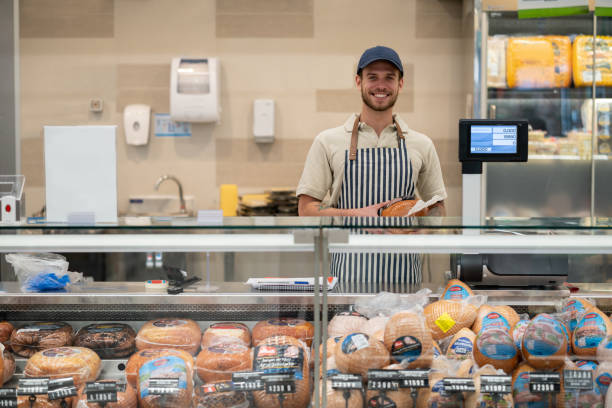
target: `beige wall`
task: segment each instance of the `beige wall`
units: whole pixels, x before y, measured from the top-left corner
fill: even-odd
[[[37,211],[44,204],[44,170],[42,146],[42,125],[118,124],[117,142],[119,211],[125,211],[130,194],[152,194],[154,181],[163,173],[174,173],[183,183],[186,194],[195,195],[197,209],[217,208],[219,184],[236,183],[242,193],[297,184],[308,148],[318,131],[343,123],[350,113],[359,109],[359,97],[352,80],[359,55],[366,48],[381,43],[395,48],[402,57],[408,75],[397,109],[410,126],[431,136],[438,150],[449,194],[448,207],[450,215],[460,214],[461,177],[457,156],[457,120],[466,115],[467,94],[471,89],[471,44],[470,15],[460,0],[158,0],[20,0],[20,38],[22,170],[27,177],[27,214]],[[149,103],[155,113],[169,112],[169,61],[176,56],[216,56],[220,58],[222,119],[220,124],[192,124],[192,138],[160,138],[152,135],[148,147],[134,147],[125,145],[122,126],[122,108],[131,103]],[[251,138],[252,103],[255,98],[273,98],[276,102],[276,141],[270,145],[256,145]],[[105,110],[99,114],[88,112],[90,98],[103,98]],[[167,185],[162,192],[174,193],[174,186]]]

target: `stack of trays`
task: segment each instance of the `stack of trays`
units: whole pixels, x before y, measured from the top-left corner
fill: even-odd
[[[298,216],[298,199],[295,190],[287,189],[273,189],[266,192],[268,196],[268,203],[274,207],[275,207],[275,212],[277,216]]]

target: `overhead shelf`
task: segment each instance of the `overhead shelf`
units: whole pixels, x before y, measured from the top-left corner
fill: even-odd
[[[520,89],[488,88],[488,100],[505,99],[591,99],[593,94],[591,87],[581,87],[579,88],[555,88],[533,89]],[[612,87],[598,86],[596,89],[596,98],[612,98]]]

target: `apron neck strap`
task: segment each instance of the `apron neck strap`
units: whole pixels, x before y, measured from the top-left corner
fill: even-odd
[[[351,137],[350,149],[349,154],[349,160],[354,161],[357,155],[358,133],[360,119],[360,115],[357,115],[353,127]],[[396,128],[398,147],[400,146],[400,140],[404,140],[404,136],[401,128],[395,117],[393,119]]]

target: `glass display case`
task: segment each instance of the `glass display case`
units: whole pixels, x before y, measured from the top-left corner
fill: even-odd
[[[513,359],[497,359],[499,353],[476,356],[477,341],[490,339],[492,332],[485,330],[493,312],[521,320],[556,311],[572,302],[595,302],[605,323],[612,308],[611,288],[607,283],[607,256],[612,252],[611,219],[490,219],[481,226],[463,226],[460,218],[414,218],[402,226],[384,219],[308,218],[226,218],[214,225],[203,225],[192,219],[150,219],[147,225],[134,225],[135,220],[121,219],[118,224],[93,226],[34,224],[0,227],[0,251],[4,254],[50,253],[162,254],[162,264],[169,266],[171,253],[201,255],[223,253],[224,257],[200,264],[187,257],[186,275],[169,274],[170,287],[155,287],[165,268],[140,264],[143,280],[88,279],[88,270],[66,289],[41,293],[24,291],[24,279],[14,280],[15,260],[3,267],[0,306],[4,323],[0,323],[0,334],[12,333],[1,339],[9,350],[3,361],[15,360],[15,374],[2,387],[22,389],[20,398],[25,407],[31,394],[41,403],[57,385],[48,382],[46,392],[35,389],[22,378],[72,378],[83,399],[88,397],[86,382],[116,380],[120,386],[111,390],[128,406],[184,406],[194,400],[194,406],[267,407],[336,407],[386,404],[426,407],[436,402],[482,401],[485,394],[502,402],[520,394],[512,381],[509,392],[469,392],[493,374],[500,381],[510,381],[521,354],[513,343],[504,345],[515,351]],[[410,254],[423,258],[451,254],[452,263],[437,266],[432,276],[423,273],[423,282],[364,281],[335,282],[330,272],[334,257],[339,253],[368,254]],[[294,278],[292,282],[275,282],[267,290],[246,285],[247,278],[270,278],[270,263],[279,263],[280,277]],[[575,257],[589,257],[592,264],[604,272],[594,284],[584,282],[584,270],[576,267]],[[597,360],[595,352],[573,354],[569,334],[562,355],[575,360]],[[572,371],[575,367],[565,362],[537,368],[541,372],[554,373],[563,363]],[[177,371],[156,369],[169,360],[184,368]],[[493,332],[505,340],[513,328],[495,328]],[[471,282],[471,288],[455,281],[446,282],[456,276]],[[89,350],[95,351],[99,357],[75,358]],[[495,349],[495,343],[483,343],[481,350]],[[473,358],[478,366],[492,365],[483,371],[475,371]],[[283,252],[298,258],[271,258]],[[553,398],[570,398],[569,390]],[[596,341],[580,332],[578,339]],[[530,397],[544,398],[543,394],[534,391]],[[476,265],[473,255],[485,256]],[[492,277],[510,279],[506,285]],[[178,385],[163,378],[179,378]],[[572,318],[554,317],[569,324]],[[600,402],[606,394],[597,388]],[[602,343],[612,326],[598,340]],[[89,389],[92,402],[97,391]],[[542,383],[554,384],[555,377]],[[236,256],[230,263],[225,256]]]

